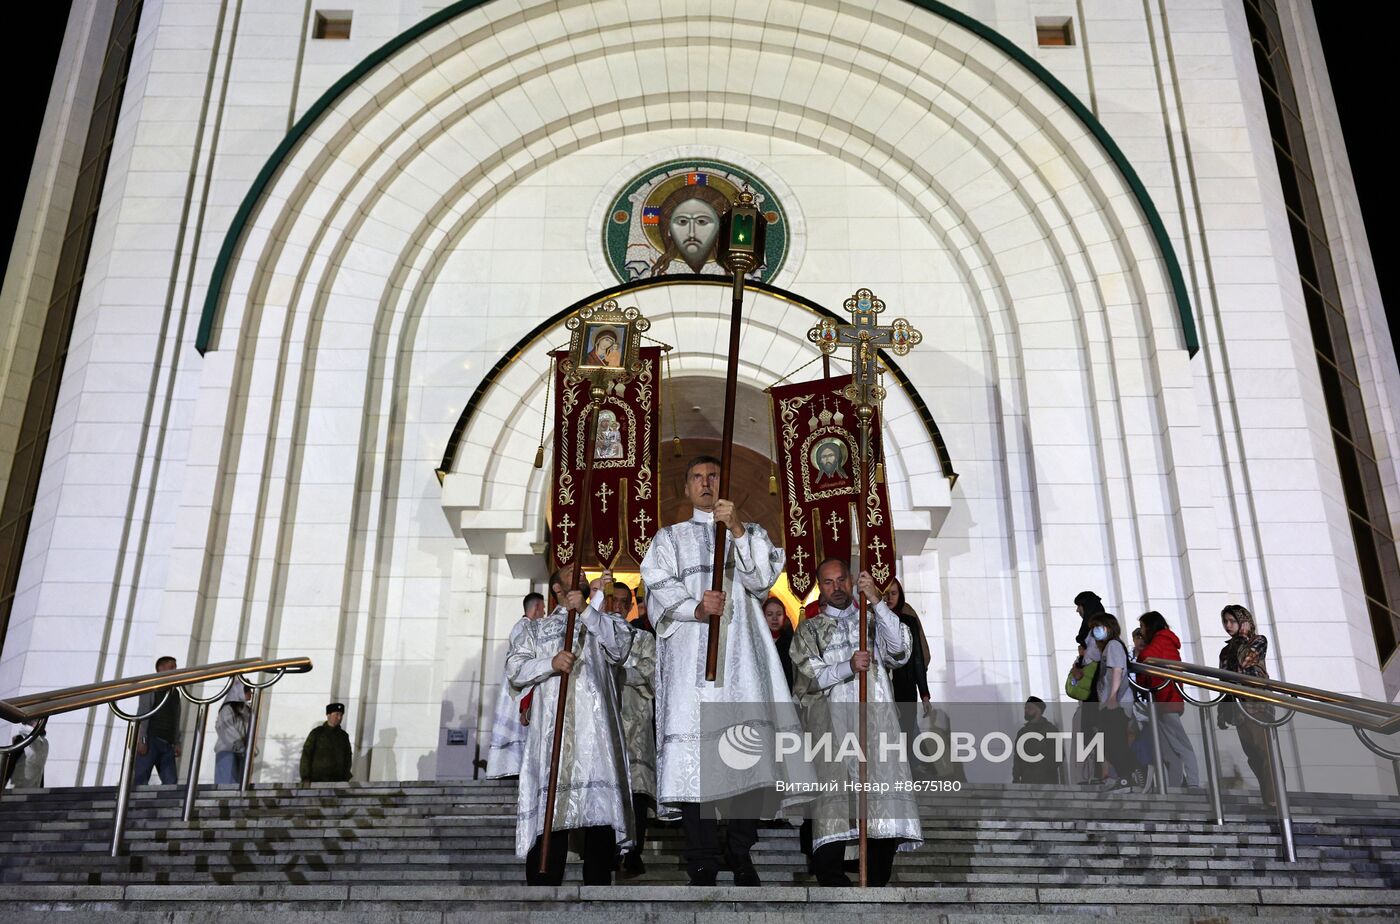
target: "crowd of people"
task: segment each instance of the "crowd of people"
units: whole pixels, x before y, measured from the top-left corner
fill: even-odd
[[[1128,664],[1152,659],[1181,661],[1181,642],[1162,614],[1154,610],[1142,614],[1130,636],[1131,650],[1123,639],[1118,617],[1106,612],[1099,595],[1085,590],[1073,600],[1081,622],[1076,638],[1078,650],[1064,683],[1065,694],[1080,705],[1073,718],[1073,732],[1086,738],[1102,732],[1105,758],[1102,762],[1086,761],[1076,766],[1076,783],[1101,785],[1113,790],[1146,789],[1155,761],[1154,740],[1159,747],[1168,787],[1194,789],[1201,787],[1198,759],[1183,722],[1185,703],[1179,684],[1144,671],[1130,673]],[[1274,717],[1270,706],[1255,702],[1241,704],[1228,697],[1217,707],[1216,720],[1222,730],[1234,725],[1249,766],[1259,782],[1266,804],[1275,805],[1265,728],[1241,713],[1241,709],[1264,721]],[[1230,604],[1220,614],[1227,639],[1219,655],[1220,669],[1266,678],[1267,639],[1258,632],[1254,616],[1242,605]],[[1022,734],[1033,731],[1030,704]],[[1054,782],[1046,778],[1027,778],[1018,782]]]
[[[868,573],[853,575],[846,560],[829,556],[816,567],[818,596],[795,627],[782,600],[770,593],[785,560],[761,526],[744,522],[732,503],[718,497],[719,461],[702,455],[687,467],[685,489],[694,515],[657,532],[640,566],[645,598],[606,572],[584,589],[568,567],[551,575],[552,610],[538,592],[524,597],[522,617],[510,633],[503,681],[491,727],[488,777],[519,777],[515,853],[525,861],[527,884],[560,884],[570,844],[581,857],[585,884],[606,884],[646,872],[642,851],[650,817],[680,822],[690,883],[713,886],[724,867],[742,887],[761,884],[752,856],[760,818],[795,817],[797,804],[814,798],[770,799],[774,793],[815,791],[811,767],[767,757],[729,777],[701,754],[715,736],[702,720],[705,710],[728,708],[726,726],[747,725],[774,733],[839,730],[864,676],[871,704],[925,703],[923,709],[872,709],[869,733],[916,738],[931,698],[926,678],[932,651],[897,579],[882,593]],[[1078,651],[1065,680],[1065,694],[1079,703],[1072,730],[1085,739],[1101,733],[1104,759],[1075,767],[1073,782],[1121,790],[1146,787],[1156,741],[1169,787],[1199,787],[1198,759],[1182,722],[1184,700],[1176,684],[1130,668],[1146,659],[1180,661],[1181,641],[1160,612],[1144,612],[1129,637],[1096,593],[1084,591],[1075,598]],[[806,810],[800,838],[810,871],[822,886],[849,885],[848,858],[860,827],[850,800],[815,796],[823,811]],[[141,697],[134,770],[136,783],[175,783],[181,748],[181,696],[149,693]],[[916,805],[885,795],[870,795],[867,808],[869,884],[888,883],[896,854],[923,843]],[[1026,700],[1011,774],[1014,783],[1053,784],[1068,781],[1054,748],[1055,727],[1039,697]],[[303,746],[298,774],[303,783],[349,781],[353,774],[343,703],[331,703]],[[235,785],[243,776],[250,733],[252,689],[235,680],[215,717],[215,782]],[[1230,604],[1220,615],[1228,638],[1219,656],[1220,668],[1265,678],[1266,641],[1246,607]],[[1254,719],[1271,719],[1267,705],[1226,702],[1217,709],[1221,729],[1233,725],[1267,802],[1273,803],[1266,732]],[[41,786],[48,740],[40,733],[7,762],[6,781],[17,787]],[[886,791],[908,791],[913,771],[906,756],[873,769]],[[570,702],[560,734],[556,794],[549,804],[557,704],[567,677]],[[725,530],[728,552],[723,591],[711,587],[717,527]],[[721,629],[716,679],[704,679],[712,616]],[[860,650],[858,593],[868,601],[869,646]],[[855,765],[838,761],[826,773],[854,775]],[[572,645],[564,644],[571,612],[577,619]],[[175,658],[162,657],[157,672],[176,670]]]
[[[138,697],[137,714],[147,717],[137,722],[136,753],[133,765],[133,784],[149,786],[153,773],[164,786],[178,783],[184,713],[178,689],[145,692]],[[214,717],[214,784],[237,785],[243,778],[251,722],[253,689],[235,676]],[[325,722],[312,728],[302,750],[299,777],[302,783],[349,781],[352,777],[352,753],[348,734],[340,727],[346,709],[340,702],[327,705]],[[3,784],[19,789],[43,787],[49,744],[45,729],[41,728],[31,740],[3,756]],[[155,673],[167,673],[177,670],[177,658],[162,655],[155,663]],[[20,745],[29,734],[15,735],[12,744]]]
[[[702,456],[687,467],[685,490],[695,510],[690,520],[659,530],[641,566],[644,599],[607,574],[578,590],[568,568],[550,577],[555,609],[547,613],[538,594],[525,598],[523,618],[512,631],[487,765],[491,777],[519,776],[516,854],[525,859],[528,884],[562,882],[569,831],[582,858],[585,884],[604,884],[645,871],[641,850],[649,815],[680,822],[690,883],[711,886],[726,866],[739,886],[760,883],[751,857],[759,818],[780,816],[793,805],[760,807],[759,793],[797,789],[794,768],[763,761],[733,780],[702,763],[700,749],[710,732],[702,722],[702,706],[731,705],[730,723],[818,732],[840,726],[842,704],[855,703],[859,675],[867,676],[870,703],[930,703],[928,641],[897,580],[882,595],[868,574],[853,575],[846,561],[829,557],[816,568],[818,596],[795,627],[783,601],[769,592],[785,560],[761,527],[742,521],[732,504],[716,495],[720,463]],[[1156,740],[1170,787],[1199,787],[1198,759],[1182,722],[1184,702],[1177,685],[1129,668],[1147,658],[1180,660],[1182,643],[1160,612],[1146,612],[1130,635],[1096,594],[1086,591],[1075,598],[1078,652],[1065,681],[1066,696],[1079,702],[1073,730],[1087,738],[1102,734],[1103,760],[1076,769],[1074,781],[1119,790],[1147,787]],[[807,811],[800,838],[810,871],[822,886],[849,885],[847,862],[859,825],[838,811]],[[1040,697],[1025,702],[1011,781],[1035,785],[1072,782],[1054,748],[1057,729]],[[896,853],[922,843],[917,809],[871,797],[868,809],[870,884],[889,882]],[[1221,615],[1229,639],[1221,655],[1221,667],[1261,674],[1266,645],[1247,609],[1232,605]],[[548,857],[541,857],[556,703],[565,675],[573,698],[562,733],[559,778]],[[1267,789],[1267,753],[1256,723],[1239,722],[1235,704],[1221,708],[1219,721],[1237,726],[1251,766]],[[920,733],[918,709],[868,713],[872,735],[883,721],[909,741]],[[725,592],[710,589],[716,523],[728,530],[729,554]],[[703,679],[710,616],[723,616],[717,683]],[[870,602],[870,645],[859,651],[857,590]],[[914,774],[907,759],[879,769],[896,788]],[[572,649],[562,644],[569,611],[577,613],[579,632]],[[717,824],[722,802],[726,824]]]
[[[503,682],[494,715],[487,767],[489,777],[518,777],[516,853],[526,861],[526,883],[549,885],[562,881],[570,836],[581,859],[584,884],[604,884],[645,871],[641,851],[649,816],[680,823],[689,882],[712,886],[726,867],[738,886],[761,884],[752,856],[760,818],[789,817],[800,798],[779,798],[816,781],[801,762],[765,758],[732,773],[704,755],[715,752],[706,720],[722,708],[728,725],[748,725],[777,733],[835,727],[844,721],[843,705],[857,701],[858,678],[864,674],[871,703],[927,701],[928,644],[897,583],[882,596],[868,574],[853,575],[846,561],[833,557],[818,563],[818,598],[796,627],[782,600],[770,593],[785,560],[761,526],[744,522],[730,501],[718,497],[719,461],[700,456],[687,467],[685,489],[694,515],[657,532],[640,567],[644,598],[607,574],[577,590],[571,568],[551,575],[552,611],[534,594],[510,634]],[[801,840],[810,870],[822,886],[850,885],[846,854],[858,836],[858,821],[842,800],[802,822]],[[870,808],[869,883],[888,883],[896,854],[923,841],[916,811],[877,804]],[[557,788],[547,849],[543,838],[560,682],[568,676],[568,720],[562,729]],[[710,617],[720,617],[721,637],[715,682],[704,679]],[[723,591],[711,587],[717,526],[724,529],[728,555]],[[870,602],[871,650],[860,652],[858,590]],[[578,631],[571,648],[563,645],[570,610],[576,614]],[[888,771],[896,782],[909,780],[908,762],[894,762]],[[871,721],[900,731],[892,710]]]

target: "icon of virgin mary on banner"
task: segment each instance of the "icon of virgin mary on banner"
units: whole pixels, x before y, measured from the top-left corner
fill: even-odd
[[[639,371],[630,381],[610,383],[598,411],[595,433],[590,443],[588,428],[590,381],[568,369],[567,352],[556,352],[554,389],[554,465],[551,478],[550,517],[551,546],[556,568],[579,561],[586,567],[611,566],[621,558],[640,562],[657,528],[660,509],[655,481],[659,466],[660,403],[658,390],[660,353],[658,346],[638,349]],[[625,334],[599,325],[599,330],[585,329],[589,351],[587,362],[616,367],[617,362],[609,362]],[[593,455],[592,490],[585,498],[584,474],[588,452]],[[589,504],[589,535],[579,535],[584,503]]]
[[[848,556],[860,530],[854,515],[862,464],[856,411],[844,392],[852,377],[848,375],[772,387],[769,392],[772,408],[787,571],[790,586],[800,597],[814,587],[816,564],[829,555]],[[866,545],[862,551],[862,565],[883,589],[894,576],[894,535],[885,484],[868,484],[866,494]],[[880,415],[878,409],[871,425],[873,458],[879,459]]]

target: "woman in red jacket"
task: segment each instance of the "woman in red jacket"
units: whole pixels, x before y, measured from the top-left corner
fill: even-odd
[[[1147,676],[1144,685],[1154,688],[1153,696],[1168,786],[1179,786],[1183,780],[1186,787],[1196,788],[1200,786],[1198,763],[1191,741],[1183,726],[1184,701],[1175,682],[1163,684],[1162,678]],[[1139,655],[1139,659],[1154,658],[1180,662],[1180,641],[1159,612],[1151,611],[1140,616],[1139,624],[1144,636],[1144,646]]]

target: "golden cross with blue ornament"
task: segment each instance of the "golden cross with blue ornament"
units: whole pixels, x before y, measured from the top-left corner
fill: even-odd
[[[877,316],[885,310],[885,303],[868,288],[862,288],[844,302],[845,309],[851,314],[852,322],[845,325],[827,317],[808,331],[807,337],[826,355],[846,345],[852,349],[852,383],[846,390],[846,396],[855,406],[859,415],[867,421],[886,394],[881,384],[878,351],[884,348],[902,357],[922,341],[922,334],[904,318],[897,318],[886,328],[879,325]]]

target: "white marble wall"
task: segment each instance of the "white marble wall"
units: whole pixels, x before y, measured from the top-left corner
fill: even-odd
[[[1086,44],[1032,52],[1095,110],[1153,194],[1184,266],[1203,349],[1188,361],[1165,273],[1141,210],[1101,146],[1041,83],[987,42],[902,0],[864,0],[839,7],[775,0],[751,11],[635,2],[484,4],[423,37],[339,98],[272,179],[234,259],[213,352],[200,358],[191,345],[214,257],[241,198],[290,123],[353,62],[414,18],[400,0],[357,1],[350,43],[305,43],[298,3],[149,2],[121,125],[15,615],[0,674],[0,695],[139,671],[167,650],[190,662],[264,651],[312,656],[315,672],[283,681],[271,698],[264,778],[286,778],[297,744],[329,698],[346,700],[363,776],[412,778],[464,771],[462,756],[443,747],[444,727],[471,728],[531,575],[522,567],[542,509],[534,458],[542,366],[519,364],[491,393],[444,487],[433,474],[454,421],[486,369],[539,320],[610,281],[597,272],[598,205],[643,165],[686,149],[741,160],[788,189],[805,239],[779,283],[830,306],[867,284],[925,331],[925,344],[902,364],[937,419],[961,478],[947,499],[925,496],[931,457],[916,417],[892,413],[896,504],[908,515],[947,510],[935,536],[904,567],[936,652],[936,694],[968,699],[1057,695],[1077,624],[1070,599],[1088,586],[1129,617],[1156,607],[1179,629],[1190,659],[1212,660],[1221,603],[1248,602],[1274,642],[1278,677],[1379,697],[1385,693],[1369,636],[1247,39],[1233,0],[969,3],[963,7],[1030,47],[1035,17],[1068,6]],[[681,372],[711,374],[722,364],[716,289],[654,298]],[[76,715],[51,734],[56,779],[110,782],[114,756],[107,722]],[[805,314],[774,310],[745,340],[746,379],[760,388],[797,365]],[[685,34],[683,52],[653,45]]]

